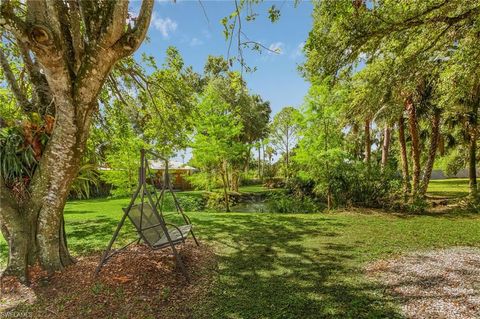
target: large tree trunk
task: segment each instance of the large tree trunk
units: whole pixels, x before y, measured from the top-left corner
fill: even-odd
[[[399,118],[398,125],[398,135],[400,151],[401,161],[401,165],[403,181],[403,188],[406,199],[410,191],[410,180],[408,163],[407,152],[406,140],[405,133],[405,127],[403,115]]]
[[[68,108],[76,111],[68,113],[58,113],[56,127],[61,127],[61,130],[55,129],[40,162],[40,167],[36,172],[31,186],[32,196],[26,208],[30,217],[37,220],[36,239],[38,246],[38,257],[43,267],[48,271],[60,270],[65,266],[71,264],[72,260],[68,254],[64,231],[63,218],[63,211],[70,188],[79,171],[80,161],[83,155],[90,125],[91,109],[86,107],[75,107],[73,103],[68,103]],[[67,105],[60,105],[59,109],[65,109]]]
[[[369,119],[368,118],[365,122],[365,161],[369,166],[371,159],[371,143],[370,124],[371,124]]]
[[[408,117],[409,131],[411,139],[412,163],[413,165],[412,170],[412,194],[415,199],[419,194],[420,188],[420,177],[421,173],[420,158],[420,142],[418,124],[416,107],[411,97],[408,97],[405,101],[405,108],[407,112]]]
[[[383,170],[387,165],[389,153],[391,136],[391,130],[388,124],[386,124],[384,130],[383,138],[382,153],[382,154],[381,166]]]
[[[30,240],[28,224],[25,217],[21,215],[16,202],[2,180],[0,181],[1,225],[1,230],[4,237],[8,244],[9,250],[9,255],[7,267],[4,274],[17,276],[20,280],[25,281],[27,280],[27,275],[29,240]]]
[[[429,152],[427,161],[425,165],[420,195],[425,196],[431,176],[436,155],[439,142],[440,134],[440,125],[441,115],[440,110],[436,109],[434,112],[433,117],[431,123],[431,136]]]
[[[84,152],[92,115],[97,108],[97,98],[105,80],[115,62],[134,52],[145,37],[150,21],[154,0],[143,0],[135,25],[127,27],[128,1],[113,3],[73,2],[59,2],[37,0],[25,2],[23,10],[14,10],[12,5],[0,6],[0,27],[5,28],[16,40],[34,92],[31,103],[37,103],[36,109],[47,108],[40,103],[51,103],[55,112],[55,126],[29,186],[29,198],[21,202],[15,202],[2,180],[0,213],[1,229],[9,244],[9,262],[6,271],[27,281],[27,266],[37,261],[49,272],[59,270],[72,262],[67,247],[63,211],[71,185],[78,173],[81,158]],[[26,113],[28,108],[24,107],[26,94],[16,94]],[[11,90],[19,87],[11,76],[7,81]],[[0,63],[4,71],[9,68],[4,63]],[[21,11],[22,16],[15,15]]]

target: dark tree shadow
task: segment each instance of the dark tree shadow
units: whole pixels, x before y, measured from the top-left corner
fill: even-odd
[[[220,252],[220,269],[215,290],[211,292],[211,300],[200,307],[200,314],[208,313],[210,318],[401,318],[399,312],[382,294],[382,286],[368,281],[362,276],[358,267],[353,263],[355,246],[325,241],[327,239],[341,235],[343,224],[328,218],[318,216],[314,222],[290,215],[286,216],[275,215],[272,219],[267,215],[235,214],[230,215],[224,214],[201,219],[192,217],[204,240],[215,241],[224,246],[227,253]],[[325,237],[322,245],[313,245],[305,244],[304,240],[313,236]],[[334,224],[336,232],[332,232],[330,224]]]

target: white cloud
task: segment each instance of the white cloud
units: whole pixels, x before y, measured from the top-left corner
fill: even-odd
[[[305,42],[300,42],[296,49],[290,56],[292,59],[296,59],[302,56],[303,56],[303,49],[305,45]]]
[[[175,32],[178,26],[178,23],[170,18],[169,17],[165,18],[158,17],[156,13],[154,12],[152,16],[151,24],[155,27],[154,28],[158,30],[162,35],[165,38],[169,37],[170,33]]]
[[[189,45],[193,47],[194,46],[198,46],[203,45],[204,42],[203,41],[195,37],[190,40]]]
[[[209,31],[205,29],[203,29],[202,32],[202,34],[205,38],[210,39],[212,36],[210,32],[211,31]]]
[[[285,46],[283,42],[277,42],[270,44],[271,45],[267,48],[271,51],[267,52],[270,54],[284,54],[285,52]],[[271,52],[272,51],[274,52]]]

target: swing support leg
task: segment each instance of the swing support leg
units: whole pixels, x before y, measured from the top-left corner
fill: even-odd
[[[101,269],[108,259],[109,258],[108,254],[109,254],[114,243],[124,223],[128,213],[128,211],[126,211],[118,225],[116,230],[107,247],[107,248],[103,254],[99,264],[96,269],[95,272],[95,277],[98,275]]]
[[[129,205],[127,209],[125,210],[121,220],[120,221],[115,231],[113,236],[110,241],[100,261],[100,262],[95,271],[95,275],[96,277],[99,273],[101,269],[106,262],[111,256],[108,256],[115,241],[118,236],[119,233],[124,224],[127,217],[143,185],[139,185],[131,200]]]

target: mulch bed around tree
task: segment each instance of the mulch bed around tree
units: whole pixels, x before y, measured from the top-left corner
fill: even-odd
[[[404,315],[409,318],[436,318],[449,319],[480,318],[480,248],[457,247],[447,249],[414,253],[388,260],[381,260],[368,265],[367,273],[385,285],[387,293],[400,301]]]
[[[189,241],[184,245],[177,246],[191,278],[190,284],[176,268],[174,258],[169,249],[154,251],[142,245],[131,246],[126,251],[115,256],[106,264],[97,278],[92,277],[100,258],[100,254],[79,258],[77,263],[49,277],[34,268],[31,273],[32,283],[28,288],[9,278],[4,279],[4,289],[0,299],[0,311],[16,313],[17,317],[42,318],[179,318],[189,318],[196,304],[206,296],[212,284],[212,276],[217,268],[216,258],[212,248],[202,244],[199,248]]]

